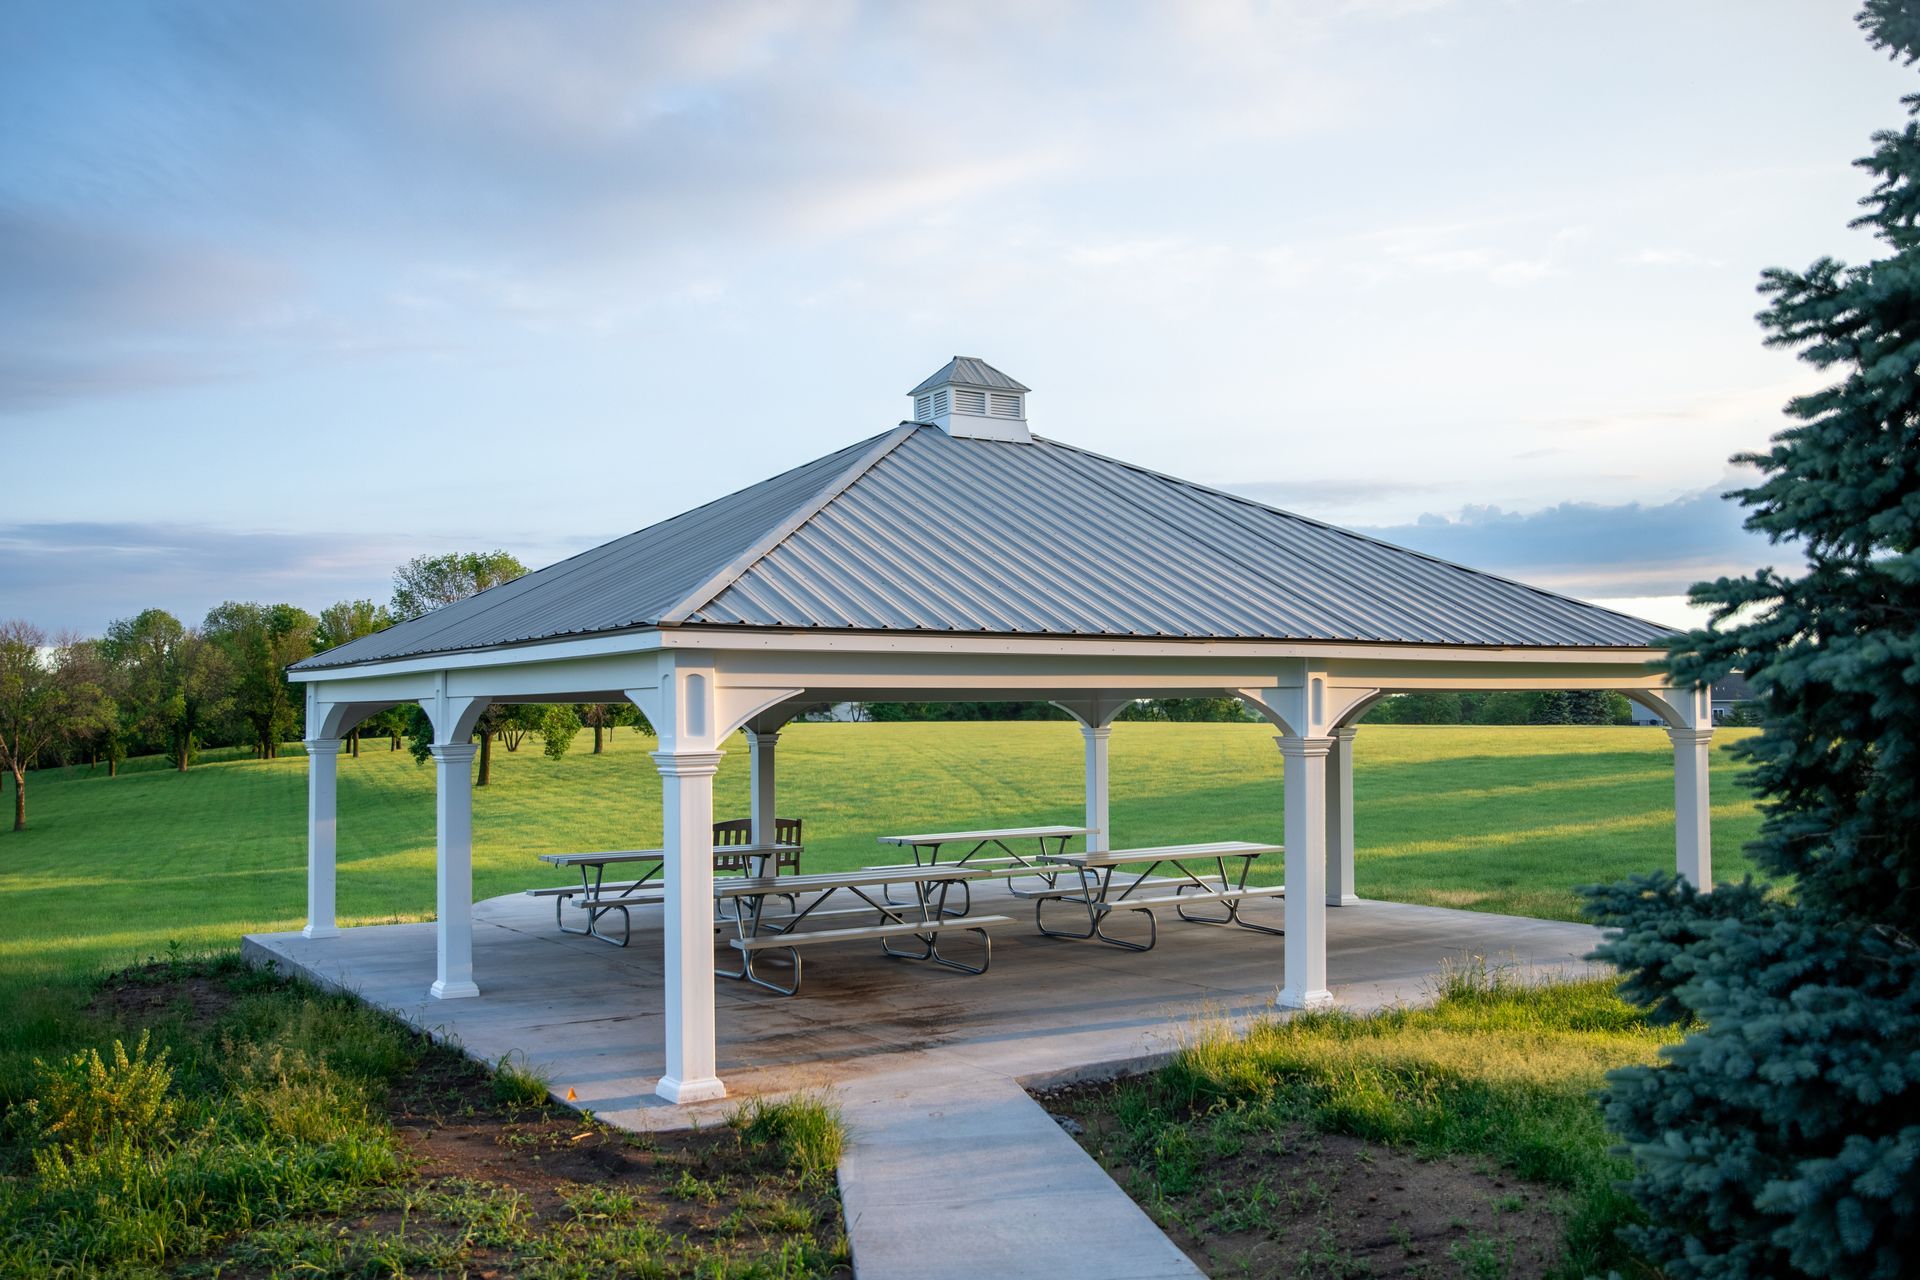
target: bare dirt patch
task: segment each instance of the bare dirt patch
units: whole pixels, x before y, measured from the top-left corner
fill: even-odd
[[[1224,1135],[1200,1122],[1186,1127],[1193,1138],[1192,1177],[1166,1186],[1107,1103],[1116,1086],[1104,1084],[1040,1094],[1040,1100],[1198,1265],[1213,1277],[1509,1278],[1523,1280],[1554,1275],[1562,1259],[1562,1194],[1462,1158],[1423,1159],[1405,1150],[1297,1126]]]
[[[732,1126],[634,1136],[559,1105],[513,1101],[488,1070],[457,1052],[407,1031],[419,1050],[411,1066],[385,1082],[384,1117],[406,1157],[399,1178],[352,1193],[337,1214],[270,1219],[224,1242],[213,1256],[182,1261],[176,1275],[246,1277],[404,1275],[415,1277],[616,1276],[850,1276],[842,1214],[831,1173],[805,1178]],[[127,1029],[166,1024],[207,1045],[219,1044],[225,1018],[247,998],[303,1000],[315,994],[278,976],[236,967],[157,961],[105,980],[89,1008]]]
[[[88,1011],[130,1027],[150,1026],[168,1020],[178,1020],[185,1028],[197,1032],[208,1032],[243,997],[250,986],[228,974],[191,972],[187,967],[173,961],[153,961],[118,972],[103,981]]]
[[[592,1188],[633,1198],[631,1215],[698,1248],[750,1255],[778,1249],[785,1238],[804,1230],[825,1253],[836,1250],[844,1236],[839,1202],[830,1185],[805,1186],[729,1127],[634,1135],[602,1125],[561,1106],[505,1107],[495,1100],[490,1079],[466,1059],[445,1053],[390,1100],[390,1120],[418,1162],[418,1177],[429,1182],[479,1183],[509,1189],[523,1197],[534,1219],[546,1225],[577,1220],[581,1191]]]

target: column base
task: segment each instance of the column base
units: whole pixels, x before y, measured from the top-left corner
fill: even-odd
[[[662,1076],[655,1089],[656,1095],[671,1103],[684,1104],[713,1100],[727,1097],[727,1092],[723,1082],[716,1077],[711,1077],[682,1081],[669,1076]]]
[[[321,939],[338,937],[340,931],[336,925],[317,925],[309,924],[301,930],[302,936],[311,939]]]
[[[1364,900],[1356,895],[1329,895],[1326,900],[1327,906],[1340,907],[1348,907],[1360,905]]]
[[[480,992],[476,984],[470,980],[457,981],[435,980],[430,989],[430,994],[433,998],[440,999],[470,998],[479,996]]]
[[[1275,1003],[1278,1008],[1301,1010],[1317,1010],[1334,1008],[1336,1001],[1330,990],[1322,989],[1304,992],[1297,991],[1290,988],[1283,988],[1277,996]]]

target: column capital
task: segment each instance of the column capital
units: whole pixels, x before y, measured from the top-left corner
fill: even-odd
[[[1112,732],[1112,724],[1110,722],[1094,726],[1082,722],[1079,726],[1080,731],[1084,737],[1091,739],[1108,739]]]
[[[751,743],[770,745],[778,742],[780,735],[780,729],[758,730],[749,727],[744,730]]]
[[[1677,747],[1692,745],[1696,746],[1709,744],[1714,736],[1714,729],[1707,728],[1668,727],[1667,733],[1672,743]]]
[[[336,755],[343,749],[343,739],[337,738],[312,738],[303,740],[303,746],[309,756],[320,755]]]
[[[1352,742],[1357,736],[1359,729],[1357,725],[1345,725],[1334,730],[1332,736],[1344,744]]]
[[[1334,744],[1334,739],[1330,737],[1305,737],[1288,735],[1276,737],[1275,741],[1285,759],[1327,757]]]
[[[471,742],[460,743],[437,743],[429,745],[429,752],[436,761],[450,765],[471,763],[478,751],[478,744]]]
[[[661,776],[699,776],[716,774],[725,753],[721,751],[670,751],[660,750],[649,753]]]

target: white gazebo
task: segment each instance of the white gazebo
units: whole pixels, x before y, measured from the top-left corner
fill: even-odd
[[[1285,927],[1280,1003],[1297,1009],[1330,1005],[1325,910],[1355,901],[1352,751],[1356,722],[1380,696],[1413,690],[1616,689],[1663,719],[1674,744],[1677,870],[1696,885],[1710,885],[1708,766],[1711,720],[1703,690],[1672,688],[1650,667],[1667,632],[1638,619],[1423,555],[1029,433],[1025,387],[979,360],[959,356],[912,391],[915,420],[553,566],[297,664],[290,676],[306,683],[309,768],[309,938],[335,935],[335,767],[343,733],[366,716],[397,703],[419,702],[433,724],[437,788],[438,999],[479,996],[472,960],[471,769],[475,721],[492,702],[635,702],[656,729],[663,794],[665,1067],[656,1092],[675,1103],[723,1096],[716,1070],[711,836],[713,779],[731,733],[747,731],[755,839],[772,839],[779,729],[809,706],[863,700],[1049,700],[1075,716],[1085,741],[1085,823],[1106,846],[1110,722],[1133,699],[1175,696],[1236,696],[1273,724],[1284,767]]]

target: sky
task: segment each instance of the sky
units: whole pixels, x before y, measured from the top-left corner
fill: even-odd
[[[1794,557],[1741,530],[1731,455],[1763,447],[1816,372],[1760,340],[1755,283],[1763,267],[1870,257],[1874,243],[1846,226],[1869,183],[1852,165],[1920,77],[1869,50],[1844,5],[1813,0],[1296,0],[1273,3],[892,3],[144,5],[27,0],[0,30],[0,614],[85,633],[154,605],[194,622],[220,600],[387,599],[393,567],[415,554],[503,547],[538,567],[888,428],[909,412],[905,391],[956,353],[982,357],[1026,384],[1035,432],[1664,622],[1684,622],[1689,583]]]

